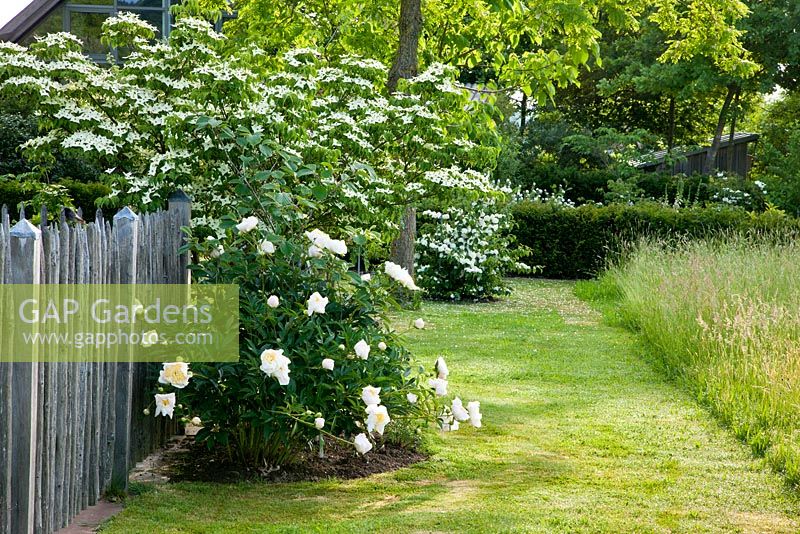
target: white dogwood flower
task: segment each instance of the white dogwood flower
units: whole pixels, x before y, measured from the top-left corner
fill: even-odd
[[[367,360],[371,349],[370,345],[366,341],[362,339],[355,345],[354,349],[357,356],[363,360]]]
[[[259,220],[257,217],[254,216],[244,217],[240,223],[236,225],[237,230],[242,233],[248,232],[254,229],[258,226]]]
[[[314,313],[323,314],[325,313],[325,309],[328,303],[329,303],[329,299],[321,296],[318,292],[314,292],[310,297],[307,302],[307,315],[311,317]]]
[[[354,445],[358,453],[363,455],[369,452],[373,448],[372,444],[364,433],[360,433],[355,437],[354,441]]]
[[[155,416],[160,416],[158,415],[173,417],[176,400],[175,393],[170,393],[166,394],[155,394],[155,403],[156,407]]]
[[[184,388],[187,386],[192,374],[189,370],[189,364],[184,362],[165,362],[162,365],[158,382],[162,384],[168,384],[180,389]]]

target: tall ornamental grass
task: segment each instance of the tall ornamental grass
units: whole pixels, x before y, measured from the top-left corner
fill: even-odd
[[[621,317],[624,323],[641,332],[651,351],[672,375],[689,386],[756,454],[762,455],[793,484],[800,484],[800,244],[790,239],[758,239],[730,236],[726,239],[687,242],[677,246],[656,242],[641,243],[621,265],[608,270],[600,287],[613,287],[619,292]]]

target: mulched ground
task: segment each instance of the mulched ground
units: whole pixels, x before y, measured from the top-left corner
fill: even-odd
[[[249,480],[258,480],[276,482],[318,481],[331,478],[346,479],[360,478],[379,473],[390,471],[416,463],[425,459],[427,455],[396,445],[386,444],[374,449],[364,456],[358,455],[353,447],[337,444],[326,443],[324,458],[319,458],[316,451],[308,451],[293,465],[260,469],[245,468],[228,459],[227,455],[219,451],[209,451],[205,445],[197,443],[190,437],[186,436],[180,446],[171,448],[159,461],[158,471],[172,482],[185,481],[196,481],[228,483]]]

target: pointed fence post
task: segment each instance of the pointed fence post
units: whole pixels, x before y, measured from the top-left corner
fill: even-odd
[[[177,236],[179,246],[183,246],[186,242],[186,235],[181,231],[181,227],[188,227],[191,223],[191,199],[181,189],[171,194],[168,199],[169,204],[168,209],[170,213],[174,214],[178,224],[176,231],[179,235]],[[190,273],[188,266],[190,260],[188,252],[182,254],[178,254],[176,280],[171,280],[170,283],[190,283]]]
[[[131,362],[117,362],[116,367],[116,391],[115,404],[116,408],[114,452],[111,484],[118,490],[127,492],[130,464],[131,425],[132,413],[132,388],[133,366]],[[118,258],[118,284],[135,284],[137,280],[137,266],[139,223],[139,216],[126,206],[113,217],[112,246]]]
[[[38,412],[38,362],[19,362],[11,364],[11,396],[12,441],[11,462],[11,531],[17,533],[33,533],[35,516],[35,483],[37,447],[36,438]],[[10,231],[11,284],[40,284],[42,246],[41,231],[25,219],[21,219]]]

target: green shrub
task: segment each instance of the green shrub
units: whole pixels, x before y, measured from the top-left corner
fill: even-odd
[[[0,112],[0,175],[20,175],[34,172],[34,165],[24,157],[20,146],[39,135],[36,118],[28,114],[9,112]],[[74,154],[65,154],[55,153],[53,157],[52,165],[47,171],[47,178],[52,182],[68,179],[83,183],[96,181],[101,172],[91,158],[78,156]]]
[[[97,208],[96,199],[107,197],[111,191],[109,187],[98,183],[83,183],[72,180],[64,180],[56,184],[65,188],[67,193],[72,200],[74,207],[81,209],[86,216],[92,218]],[[12,180],[0,180],[0,205],[6,205],[12,214],[16,214],[20,203],[25,203],[27,214],[38,212],[40,206],[34,200],[37,194],[35,190],[29,187],[26,183],[11,179]]]
[[[542,203],[522,202],[513,209],[518,243],[530,249],[529,256],[521,259],[527,264],[542,266],[537,275],[550,278],[588,278],[602,270],[610,260],[619,256],[625,245],[643,236],[668,238],[687,237],[706,237],[727,231],[800,230],[800,221],[773,211],[753,215],[743,210],[728,208],[696,208],[674,209],[655,204],[595,206],[586,205],[575,208],[562,208]]]

